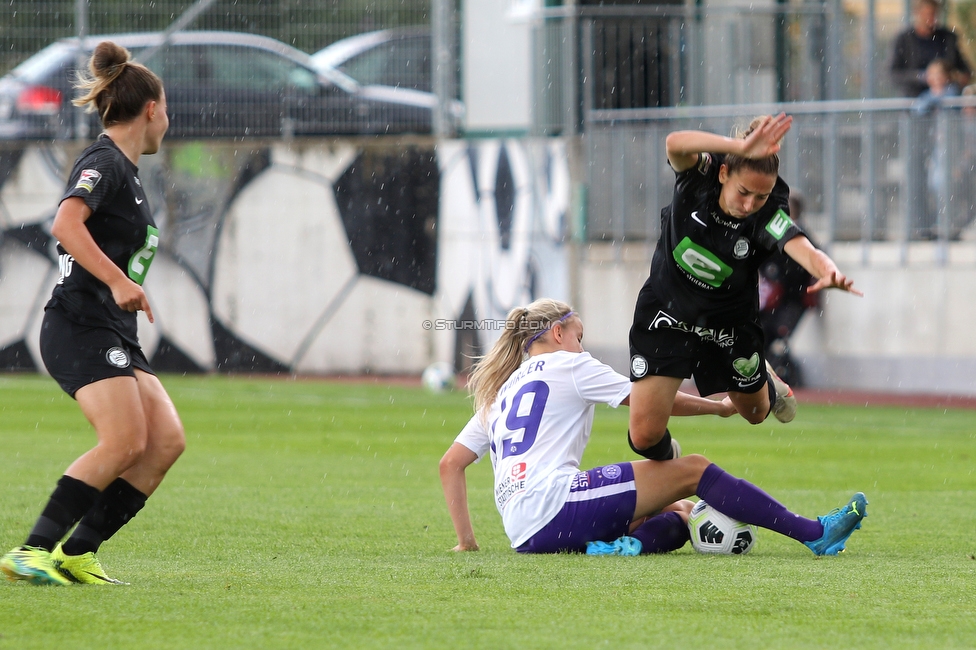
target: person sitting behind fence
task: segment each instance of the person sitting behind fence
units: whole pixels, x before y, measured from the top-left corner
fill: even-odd
[[[936,238],[945,227],[944,220],[938,217],[947,209],[950,191],[949,166],[949,144],[950,136],[947,131],[947,125],[942,121],[932,120],[929,143],[926,148],[928,155],[924,158],[926,186],[925,204],[930,223],[927,238]],[[926,67],[926,80],[929,87],[917,98],[914,109],[917,116],[933,118],[937,110],[942,110],[942,103],[947,97],[960,96],[960,88],[952,79],[952,71],[947,59],[936,58]]]
[[[971,77],[971,69],[960,49],[957,35],[950,29],[939,23],[939,17],[942,7],[941,0],[912,0],[912,25],[897,36],[894,42],[890,64],[891,77],[904,97],[917,97],[925,91],[928,84],[926,77],[926,69],[929,63],[938,57],[946,60],[949,65],[951,73],[960,85],[968,84]]]
[[[915,111],[920,114],[928,114],[940,107],[943,99],[947,97],[960,96],[960,88],[952,79],[952,71],[947,60],[938,57],[927,65],[925,76],[928,87],[917,99],[915,105]]]

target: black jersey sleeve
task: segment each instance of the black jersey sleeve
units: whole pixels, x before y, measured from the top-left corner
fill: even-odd
[[[789,187],[779,176],[770,198],[757,215],[756,228],[756,240],[760,246],[770,252],[777,251],[782,252],[787,242],[797,236],[806,234],[802,228],[794,222],[790,215],[789,206]]]
[[[708,153],[700,153],[698,162],[693,166],[680,172],[675,172],[676,178],[676,190],[686,190],[691,187],[706,186],[717,182],[719,164],[715,164],[715,155]]]
[[[111,150],[107,148],[97,148],[90,151],[76,161],[67,185],[66,191],[61,201],[71,197],[78,197],[83,199],[88,207],[94,212],[101,206],[109,202],[115,195],[124,179],[124,171],[120,167],[117,155]]]

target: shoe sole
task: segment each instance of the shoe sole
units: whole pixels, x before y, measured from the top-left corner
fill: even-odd
[[[792,390],[775,372],[770,363],[766,361],[767,374],[773,379],[774,386],[776,389],[776,399],[771,409],[775,418],[782,423],[790,423],[795,417],[797,409],[797,402]],[[785,388],[785,394],[781,394],[780,387]]]
[[[776,404],[774,404],[773,413],[775,418],[782,423],[789,423],[795,418],[797,407],[796,398],[791,394],[783,397],[777,396]],[[783,404],[777,409],[776,407],[782,400]]]
[[[7,580],[13,582],[24,579],[23,577],[16,573],[11,571],[5,566],[0,567],[0,572],[2,572]]]
[[[31,573],[27,574],[22,573],[15,569],[6,566],[0,567],[0,571],[5,575],[8,581],[15,582],[22,580],[36,586],[64,586],[66,584],[52,578],[46,574]]]

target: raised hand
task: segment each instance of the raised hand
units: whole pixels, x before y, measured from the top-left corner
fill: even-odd
[[[778,153],[781,147],[780,142],[791,127],[793,118],[781,112],[778,116],[767,116],[760,123],[744,140],[742,155],[748,158],[759,159]]]

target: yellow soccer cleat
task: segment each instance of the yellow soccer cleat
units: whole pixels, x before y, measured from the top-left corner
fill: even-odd
[[[25,580],[35,585],[70,585],[71,581],[56,570],[52,562],[52,554],[44,549],[26,546],[21,546],[10,551],[0,559],[0,572],[4,573],[9,581]]]
[[[51,554],[51,561],[55,569],[66,579],[74,583],[102,585],[106,584],[123,585],[129,584],[112,578],[106,574],[99,561],[91,551],[77,556],[66,555],[59,544]]]

